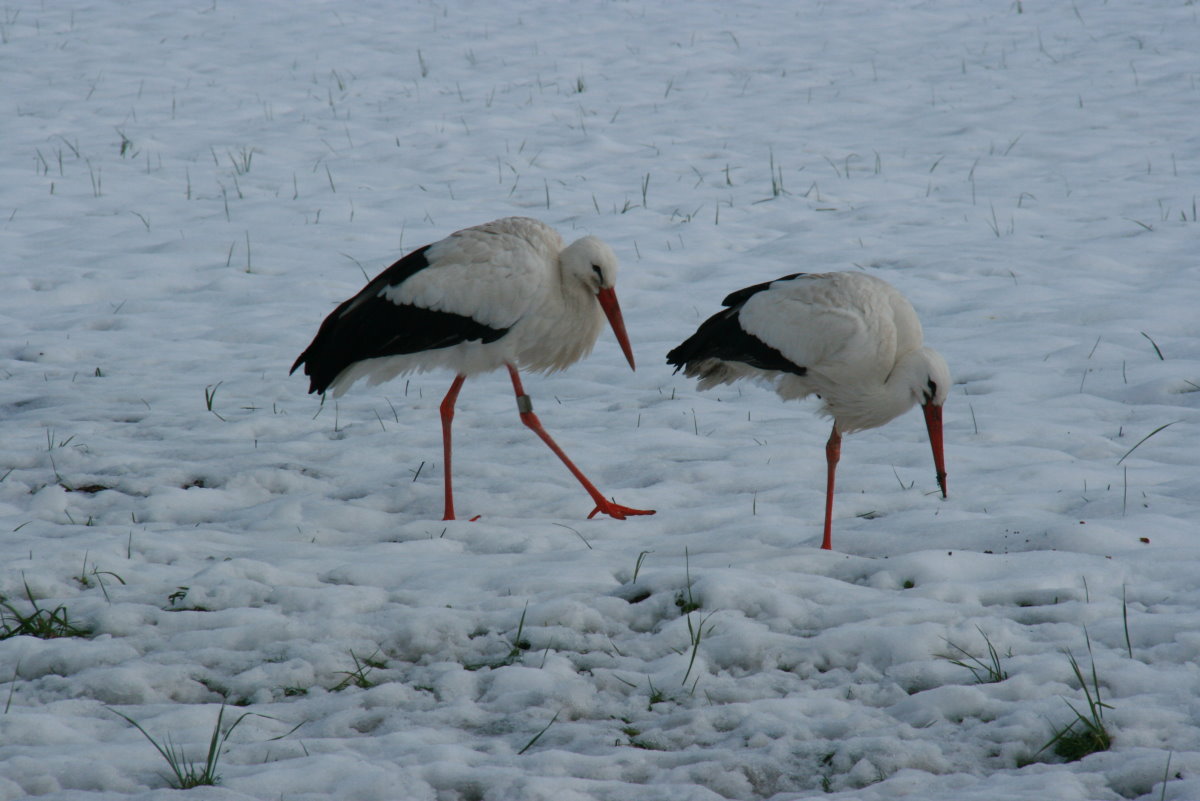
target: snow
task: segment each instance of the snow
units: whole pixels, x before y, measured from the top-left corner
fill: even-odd
[[[89,636],[0,640],[0,800],[158,798],[170,792],[163,758],[117,711],[202,761],[223,699],[225,727],[247,712],[221,751],[218,787],[191,791],[196,799],[672,799],[1200,799],[1199,329],[1196,270],[1200,11],[1187,0],[1053,3],[379,3],[13,3],[0,11],[0,253],[0,531],[0,596],[19,613],[62,608]],[[456,486],[461,521],[442,523],[438,404],[452,377],[435,371],[320,402],[287,369],[331,308],[405,252],[472,224],[516,213],[545,220],[570,240],[594,233],[623,261],[618,290],[639,367],[631,373],[610,333],[568,372],[525,381],[544,424],[604,492],[655,517],[589,520],[587,494],[518,420],[503,372],[468,381],[456,417]],[[749,383],[701,393],[663,360],[732,290],[794,271],[868,270],[904,291],[956,378],[945,416],[949,498],[940,500],[919,414],[845,439],[831,553],[819,551],[827,428],[813,402],[787,403]],[[1098,679],[1113,748],[1069,763],[1042,746],[1086,704],[1066,651]],[[1009,678],[984,685],[945,657],[956,645],[985,660],[990,640]]]

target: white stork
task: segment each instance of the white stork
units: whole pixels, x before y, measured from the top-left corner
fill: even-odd
[[[585,236],[567,247],[555,229],[531,218],[510,217],[457,231],[446,238],[413,251],[371,280],[361,291],[338,306],[323,322],[314,340],[292,365],[292,373],[303,364],[313,392],[342,394],[360,377],[374,385],[405,373],[446,367],[457,374],[440,406],[444,451],[444,520],[455,519],[451,470],[451,427],[456,399],[467,376],[507,367],[514,388],[520,419],[549,446],[585,488],[597,506],[588,517],[601,512],[618,519],[654,511],[633,509],[606,499],[558,446],[542,426],[521,383],[517,368],[550,373],[564,368],[589,354],[607,318],[632,369],[634,359],[614,289],[619,262],[610,247],[594,236]]]
[[[691,337],[668,354],[667,361],[688,376],[699,378],[698,388],[706,389],[743,378],[754,378],[769,384],[785,401],[815,395],[823,401],[820,412],[834,421],[827,447],[827,491],[822,549],[831,550],[831,529],[835,474],[843,434],[881,426],[918,404],[922,405],[942,496],[946,495],[941,412],[950,387],[950,372],[943,357],[923,344],[922,326],[912,306],[896,289],[881,279],[857,271],[819,274],[794,274],[736,291],[723,300],[724,309],[705,321]]]

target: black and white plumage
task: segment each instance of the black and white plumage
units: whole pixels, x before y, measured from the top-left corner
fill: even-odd
[[[840,272],[820,274],[795,274],[739,290],[724,298],[725,309],[706,320],[690,338],[668,353],[667,361],[688,376],[698,378],[700,390],[750,377],[769,384],[785,401],[815,395],[822,399],[821,413],[833,418],[833,429],[827,445],[827,492],[823,547],[830,550],[834,478],[842,434],[881,426],[918,404],[923,408],[942,496],[947,492],[942,439],[942,408],[951,385],[947,362],[935,351],[924,346],[921,323],[910,303],[889,283],[864,273]]]
[[[632,369],[634,360],[614,288],[618,266],[616,255],[601,239],[587,235],[566,247],[556,230],[532,218],[509,217],[461,230],[439,241],[414,250],[374,278],[361,291],[338,306],[322,323],[314,340],[292,365],[293,372],[302,365],[310,380],[310,393],[331,390],[337,397],[362,377],[374,385],[405,373],[446,367],[457,376],[441,405],[445,471],[445,519],[454,519],[451,471],[451,426],[456,398],[466,376],[506,367],[510,373],[522,421],[551,447],[591,495],[598,511],[623,520],[626,515],[653,513],[621,506],[604,498],[544,431],[520,382],[518,369],[553,373],[589,354],[607,319]]]

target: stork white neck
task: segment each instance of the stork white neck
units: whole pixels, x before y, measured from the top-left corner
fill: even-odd
[[[881,426],[917,405],[933,404],[940,407],[947,398],[951,382],[949,369],[943,357],[936,350],[926,347],[909,351],[900,357],[891,373],[882,383],[872,387],[859,386],[853,393],[840,393],[836,388],[820,392],[825,402],[822,411],[833,418],[840,433],[847,433]]]
[[[519,365],[526,370],[551,372],[562,369],[590,353],[604,324],[605,315],[596,297],[601,290],[611,290],[615,283],[618,266],[617,258],[609,246],[595,236],[585,236],[562,250],[557,256],[557,267],[552,277],[557,286],[546,292],[534,307],[517,325],[532,332],[524,339],[534,344],[518,353]]]

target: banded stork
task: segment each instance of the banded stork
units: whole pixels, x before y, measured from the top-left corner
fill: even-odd
[[[936,469],[936,480],[944,498],[946,494],[941,412],[950,387],[950,373],[943,356],[923,345],[922,327],[914,309],[898,290],[879,278],[855,271],[819,274],[795,274],[738,290],[723,300],[724,309],[706,320],[690,338],[668,353],[667,361],[687,376],[699,378],[698,389],[706,389],[743,378],[754,378],[772,387],[784,401],[815,395],[823,401],[820,412],[834,421],[826,447],[827,480],[822,549],[831,550],[831,528],[836,465],[840,457],[842,435],[884,425],[917,404],[922,405]]]
[[[636,365],[614,289],[619,262],[610,247],[594,236],[586,236],[565,247],[557,231],[534,218],[508,217],[458,231],[439,241],[416,249],[389,267],[326,317],[313,340],[293,364],[291,373],[302,365],[310,380],[309,393],[323,393],[332,388],[336,398],[362,377],[374,385],[402,374],[448,367],[456,375],[440,406],[444,454],[444,520],[455,519],[451,466],[451,426],[460,389],[468,376],[505,367],[510,375],[521,421],[544,441],[583,486],[596,504],[589,518],[601,512],[617,519],[654,512],[629,508],[606,499],[544,430],[522,385],[517,369],[550,372],[560,370],[589,354],[607,318],[632,370]]]

